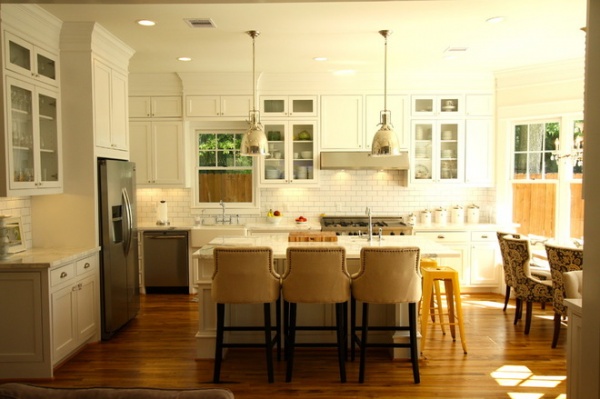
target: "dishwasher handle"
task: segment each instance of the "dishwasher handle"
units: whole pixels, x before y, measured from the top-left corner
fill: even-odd
[[[147,237],[145,238],[154,239],[187,239],[187,236],[185,235],[154,235],[150,234],[145,236]]]

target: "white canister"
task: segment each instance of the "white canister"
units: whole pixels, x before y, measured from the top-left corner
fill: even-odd
[[[432,219],[431,212],[428,210],[426,210],[421,212],[420,219],[421,224],[426,225],[431,225]]]
[[[467,210],[467,223],[472,224],[478,224],[479,222],[480,209],[478,207],[474,206],[470,206]]]
[[[435,210],[435,223],[441,225],[446,225],[447,223],[447,210],[445,209],[439,209]]]
[[[451,209],[451,223],[458,224],[463,224],[464,222],[464,209],[461,207],[456,207]]]

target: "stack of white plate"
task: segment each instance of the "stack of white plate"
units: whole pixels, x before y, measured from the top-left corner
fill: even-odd
[[[427,149],[423,146],[417,146],[415,149],[415,156],[418,158],[426,158],[427,156]]]
[[[280,173],[278,169],[266,169],[265,171],[265,175],[266,179],[278,179],[280,175]]]
[[[299,166],[297,170],[297,178],[300,179],[307,179],[308,177],[308,168],[305,166]]]

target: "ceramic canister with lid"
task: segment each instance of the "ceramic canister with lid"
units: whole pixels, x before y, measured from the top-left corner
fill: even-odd
[[[480,211],[479,207],[473,204],[474,205],[470,205],[467,209],[467,223],[472,224],[477,224],[479,223],[479,219]]]
[[[421,212],[420,219],[421,224],[426,225],[431,225],[432,220],[432,216],[430,211],[429,210],[425,210]]]
[[[464,223],[464,210],[461,206],[456,206],[451,209],[451,223],[457,224],[461,224]]]
[[[447,223],[447,210],[443,208],[438,208],[440,209],[436,209],[434,213],[435,217],[435,223],[441,225],[446,225]]]

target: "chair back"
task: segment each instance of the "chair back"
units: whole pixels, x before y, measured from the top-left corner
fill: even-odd
[[[276,301],[279,297],[280,289],[280,277],[273,269],[273,253],[271,247],[215,247],[213,251],[214,265],[214,272],[212,278],[212,284],[211,295],[214,302],[219,303],[237,304],[244,303],[268,303]]]
[[[506,253],[507,251],[505,243],[504,237],[520,238],[520,235],[511,233],[503,232],[497,232],[497,237],[500,249],[500,251],[503,267],[504,280],[506,285],[510,287],[514,287],[514,279],[509,262],[508,256]]]
[[[569,248],[547,243],[545,246],[548,262],[550,266],[554,292],[553,299],[553,305],[555,312],[564,315],[566,314],[566,308],[563,303],[566,296],[563,277],[563,273],[579,270],[583,269],[583,249],[579,248]]]
[[[535,284],[531,277],[529,266],[531,255],[529,240],[528,239],[512,238],[505,236],[503,238],[510,267],[510,270],[514,279],[516,293],[518,298],[528,301],[536,301],[535,296]]]
[[[565,289],[565,298],[569,298],[573,299],[582,298],[582,292],[583,284],[582,280],[583,274],[583,270],[577,270],[575,271],[567,272],[563,274],[564,285]]]
[[[422,297],[422,288],[420,266],[420,249],[416,247],[366,247],[361,249],[360,260],[360,270],[352,278],[352,294],[354,298],[362,302],[387,304],[398,303],[417,303]]]
[[[346,262],[346,253],[344,248],[339,246],[305,247],[288,247],[286,255],[286,269],[282,277],[282,293],[285,301],[296,303],[342,303],[348,301],[350,297],[350,277],[347,271]]]

